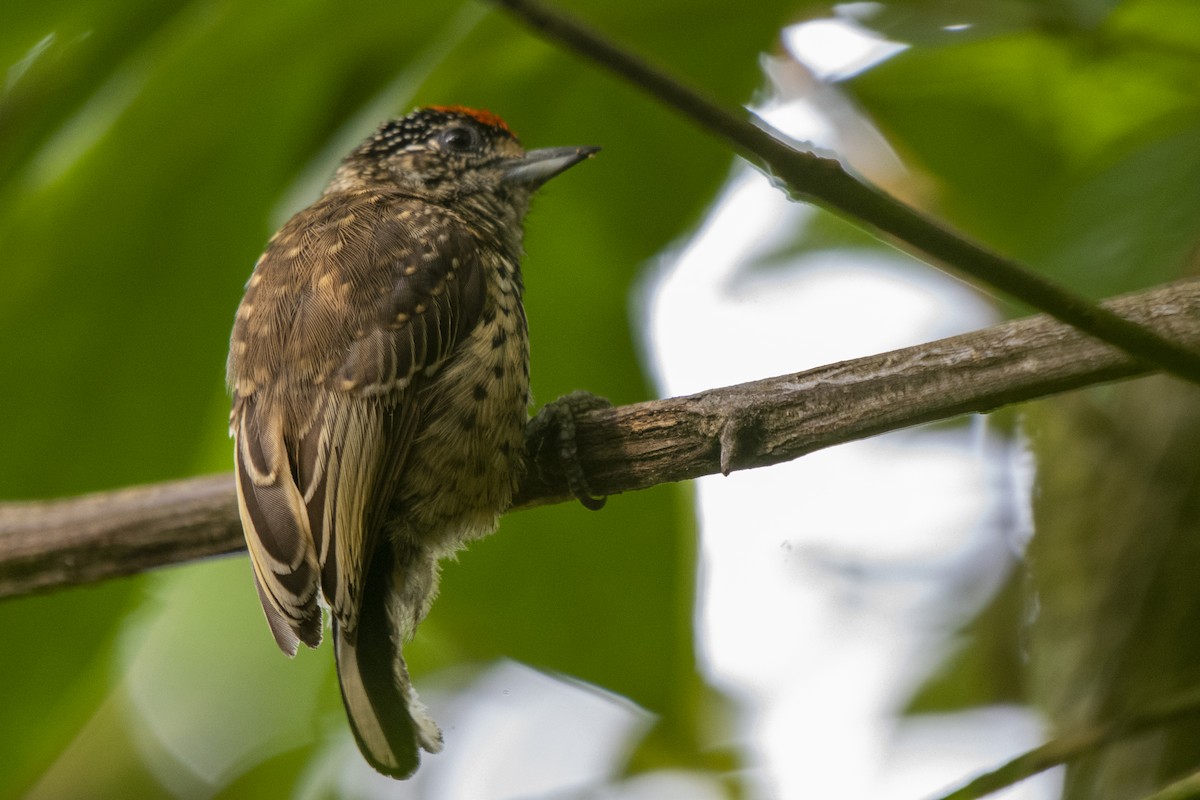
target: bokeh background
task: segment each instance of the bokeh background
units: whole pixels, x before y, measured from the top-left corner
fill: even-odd
[[[783,468],[614,497],[599,515],[568,505],[518,513],[444,570],[442,595],[407,654],[417,683],[447,732],[447,749],[407,785],[380,779],[360,762],[346,730],[328,648],[282,659],[265,629],[244,558],[216,559],[98,585],[0,602],[0,797],[924,797],[1049,736],[1147,707],[1199,681],[1200,394],[1176,381],[1154,377],[906,433]],[[500,112],[530,147],[599,143],[604,153],[547,187],[528,220],[525,269],[537,400],[583,387],[620,403],[799,369],[945,335],[1027,310],[981,295],[876,243],[843,220],[787,203],[725,149],[631,87],[547,45],[482,3],[16,0],[0,12],[0,500],[64,496],[229,469],[223,366],[233,312],[253,263],[272,230],[315,197],[338,159],[381,120],[424,103],[464,103]],[[1096,298],[1194,273],[1200,232],[1200,6],[1188,0],[980,0],[847,3],[587,0],[568,9],[732,105],[754,105],[791,133],[838,149],[859,171],[991,245]],[[1200,766],[1200,725],[1183,723],[1110,748],[1011,797],[1136,798]]]

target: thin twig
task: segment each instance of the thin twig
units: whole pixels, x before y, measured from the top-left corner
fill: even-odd
[[[1020,782],[1044,771],[1090,754],[1107,745],[1166,725],[1178,720],[1200,715],[1200,689],[1194,689],[1177,696],[1149,711],[1130,715],[1098,725],[1087,730],[1057,738],[1019,756],[994,770],[979,776],[957,790],[939,796],[936,800],[976,800]],[[1162,797],[1190,797],[1195,795],[1171,795]]]
[[[791,196],[818,204],[934,263],[961,273],[985,287],[1002,292],[1193,383],[1200,383],[1200,352],[1158,334],[1106,310],[1037,273],[970,240],[888,195],[881,189],[850,173],[838,160],[796,148],[788,138],[754,115],[745,118],[731,113],[711,99],[573,19],[532,0],[490,0],[507,9],[543,37],[561,45],[610,70],[687,117],[703,129],[727,142],[735,151],[757,163],[790,191]]]
[[[1051,318],[1038,316],[922,345],[788,375],[681,397],[589,412],[576,421],[578,453],[592,491],[609,496],[674,481],[780,463],[826,447],[889,431],[1147,372],[1144,364]],[[0,503],[0,598],[130,574],[157,566],[240,550],[242,542],[230,475],[215,475],[64,500]],[[1200,346],[1200,279],[1168,285],[1112,302],[1113,309],[1182,342]],[[522,485],[515,509],[571,499],[553,463],[538,463]],[[555,447],[542,447],[537,452],[554,453]]]
[[[1197,771],[1167,786],[1147,797],[1142,800],[1195,800],[1200,797],[1200,771]]]

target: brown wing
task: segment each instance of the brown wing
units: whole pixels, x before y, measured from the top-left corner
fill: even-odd
[[[232,426],[235,442],[236,483],[239,508],[259,596],[271,630],[280,649],[293,656],[300,640],[315,648],[321,641],[321,616],[316,601],[318,567],[302,498],[291,473],[280,417],[270,413],[261,415],[255,395],[235,397]]]
[[[271,419],[278,418],[293,493],[282,489],[286,504],[265,496],[253,482],[252,462],[239,461],[239,489],[254,487],[243,502],[243,520],[269,622],[273,612],[306,644],[307,623],[315,608],[316,565],[322,590],[343,630],[354,631],[370,554],[394,493],[420,412],[414,399],[426,376],[432,374],[480,317],[485,289],[473,241],[460,222],[441,209],[412,200],[366,193],[329,195],[289,222],[269,246],[250,283],[234,335],[229,378],[237,394],[234,429],[239,451],[255,452],[242,437],[262,439],[263,423],[252,426],[236,423],[254,405],[242,397],[242,383],[251,397],[270,396]],[[264,513],[260,497],[270,501],[273,514]],[[279,554],[294,556],[286,564]]]

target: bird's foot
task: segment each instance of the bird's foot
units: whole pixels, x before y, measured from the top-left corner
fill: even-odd
[[[533,460],[545,480],[543,464],[543,453],[552,448],[556,449],[557,461],[556,465],[561,471],[570,492],[582,505],[590,510],[599,510],[605,505],[606,497],[594,495],[588,483],[578,456],[578,447],[576,437],[576,417],[589,411],[613,407],[608,400],[585,391],[575,391],[543,406],[527,425],[525,433],[526,453],[533,454]]]

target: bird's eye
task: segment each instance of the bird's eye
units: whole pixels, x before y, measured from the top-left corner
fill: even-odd
[[[481,143],[481,138],[478,132],[472,128],[463,126],[451,128],[441,133],[439,140],[443,147],[451,151],[464,152],[476,149]]]

